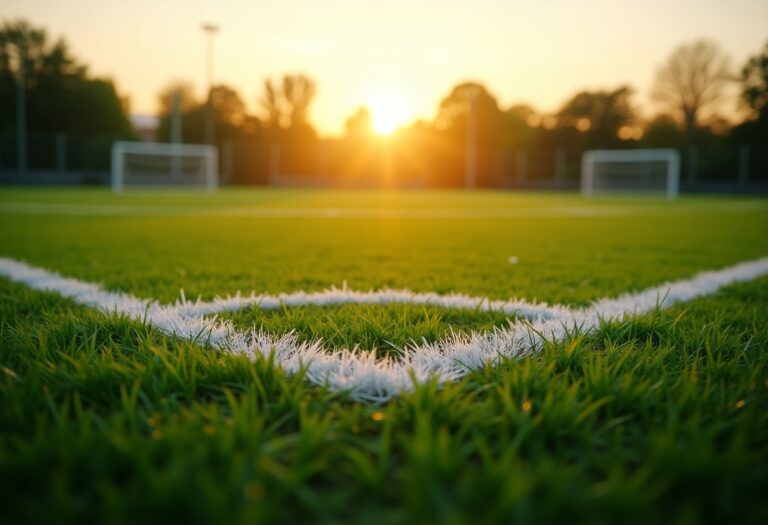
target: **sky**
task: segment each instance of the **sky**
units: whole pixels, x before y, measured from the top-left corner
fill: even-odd
[[[345,120],[361,105],[369,106],[383,129],[420,118],[433,119],[439,103],[457,83],[469,80],[482,82],[503,106],[526,102],[542,113],[552,112],[581,89],[610,89],[628,83],[637,89],[636,103],[645,114],[653,111],[650,92],[657,68],[677,46],[700,38],[714,39],[731,58],[736,70],[768,40],[768,0],[578,0],[319,0],[206,0],[2,0],[0,20],[23,18],[68,41],[73,52],[95,75],[113,78],[121,96],[129,96],[132,114],[155,114],[158,93],[171,82],[188,81],[202,98],[206,88],[206,41],[200,23],[211,22],[221,26],[214,40],[214,79],[236,88],[252,113],[260,113],[258,101],[265,77],[279,78],[286,73],[304,73],[315,80],[319,89],[310,118],[322,135],[342,134]]]

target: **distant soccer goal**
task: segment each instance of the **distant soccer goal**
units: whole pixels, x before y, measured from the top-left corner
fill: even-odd
[[[604,192],[630,192],[665,193],[668,198],[676,198],[679,192],[680,168],[680,161],[678,152],[672,149],[639,149],[635,150],[593,150],[585,152],[582,157],[581,193],[586,196]]]
[[[112,146],[111,181],[113,191],[121,192],[128,187],[177,187],[198,188],[214,191],[218,186],[218,155],[216,146],[202,145],[161,143],[117,141]]]

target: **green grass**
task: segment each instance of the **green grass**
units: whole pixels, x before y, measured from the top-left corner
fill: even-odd
[[[238,312],[224,314],[219,317],[232,319],[236,327],[246,328],[257,326],[270,333],[277,334],[297,333],[301,341],[311,341],[322,339],[327,347],[340,348],[358,347],[366,350],[377,349],[380,354],[401,353],[412,343],[435,342],[453,333],[466,333],[479,330],[485,331],[509,325],[510,319],[503,312],[465,309],[446,309],[434,306],[402,305],[373,306],[367,305],[341,305],[328,307],[312,306],[274,310],[246,309]]]
[[[768,470],[768,279],[763,278],[672,309],[608,325],[588,337],[576,335],[536,356],[477,371],[460,381],[440,387],[428,383],[382,406],[363,405],[283,373],[267,359],[252,362],[164,336],[148,326],[81,307],[59,297],[0,280],[0,522],[137,522],[431,523],[546,522],[767,522]],[[418,291],[461,292],[500,298],[515,296],[578,304],[768,254],[768,206],[737,199],[692,198],[670,203],[649,199],[599,199],[589,203],[571,195],[258,191],[224,192],[213,196],[174,193],[111,195],[99,190],[0,190],[0,202],[89,203],[221,210],[262,206],[311,207],[625,208],[627,216],[464,218],[276,219],[158,212],[129,216],[90,216],[4,213],[0,203],[1,254],[139,295],[173,301],[180,291],[208,298],[238,290],[272,292],[320,289],[345,282],[352,288],[407,287]],[[339,306],[228,313],[238,326],[256,325],[277,334],[296,329],[303,339],[323,338],[329,345],[397,351],[413,339],[437,340],[450,330],[467,331],[505,325],[506,319],[495,313],[406,306],[368,307]]]

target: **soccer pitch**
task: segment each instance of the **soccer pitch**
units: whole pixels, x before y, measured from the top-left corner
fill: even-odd
[[[145,302],[146,316],[31,287],[19,273],[0,277],[0,428],[0,512],[15,521],[58,516],[65,520],[138,521],[401,522],[598,521],[617,522],[766,521],[768,508],[762,493],[768,484],[768,278],[757,274],[666,305],[664,293],[657,294],[659,306],[602,319],[593,326],[554,316],[564,329],[558,334],[526,332],[536,343],[514,340],[530,351],[476,363],[453,378],[411,376],[406,386],[372,403],[335,383],[323,385],[306,361],[286,368],[277,351],[232,355],[206,331],[173,336]],[[1,256],[8,268],[21,261],[55,281],[50,272],[139,300],[170,304],[184,297],[209,302],[232,294],[265,294],[276,301],[213,311],[203,317],[238,334],[256,328],[276,341],[290,333],[293,347],[364,356],[372,362],[405,362],[421,349],[453,340],[473,348],[472,338],[536,324],[536,311],[584,312],[598,301],[690,280],[703,271],[726,269],[768,256],[768,201],[742,198],[684,198],[677,201],[622,197],[587,200],[568,194],[255,190],[110,194],[103,190],[4,189],[0,191]],[[401,293],[399,302],[328,300],[333,296],[373,290]],[[297,292],[320,293],[303,306]]]

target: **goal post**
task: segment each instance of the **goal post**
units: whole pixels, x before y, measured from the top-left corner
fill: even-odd
[[[581,194],[588,197],[601,192],[655,192],[664,193],[670,199],[676,198],[679,193],[680,169],[680,155],[675,149],[637,149],[635,150],[592,150],[584,152],[582,159]]]
[[[117,141],[112,145],[111,160],[111,185],[114,192],[122,192],[127,186],[152,187],[180,187],[201,188],[212,192],[218,188],[218,154],[216,146],[191,144]]]

